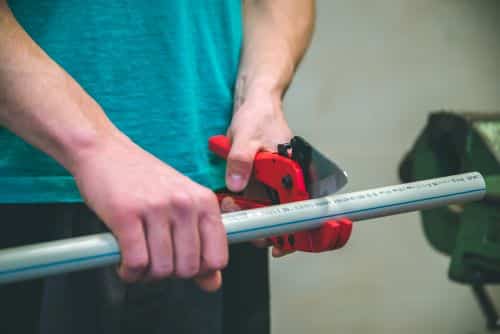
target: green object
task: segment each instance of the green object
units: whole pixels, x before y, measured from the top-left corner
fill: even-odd
[[[470,285],[474,294],[485,317],[488,330],[500,330],[500,318],[483,285],[487,284],[500,283],[500,113],[459,113],[442,111],[431,113],[428,122],[413,147],[401,163],[399,173],[402,180],[406,182],[477,170],[485,177],[487,193],[482,201],[461,205],[455,205],[421,212],[424,233],[430,244],[437,250],[451,257],[448,275],[451,280]]]
[[[238,71],[242,34],[241,1],[227,0],[208,1],[204,0],[179,1],[105,0],[88,1],[16,0],[9,3],[18,21],[38,44],[57,62],[74,77],[101,106],[114,124],[140,146],[196,181],[212,188],[221,188],[224,183],[224,162],[209,155],[207,141],[210,136],[225,133],[232,114],[233,86]],[[79,202],[81,199],[73,180],[63,168],[51,158],[35,149],[5,129],[0,129],[0,203],[16,203]]]
[[[500,114],[440,112],[435,112],[430,115],[426,126],[400,166],[400,177],[405,182],[477,170],[486,178],[487,194],[484,200],[459,206],[450,206],[421,212],[425,236],[435,249],[450,256],[449,278],[455,281],[469,284],[500,283]]]

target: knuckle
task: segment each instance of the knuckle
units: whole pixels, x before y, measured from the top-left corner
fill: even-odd
[[[223,226],[222,218],[218,204],[214,204],[217,205],[217,210],[210,210],[209,211],[208,206],[204,207],[204,211],[201,218],[198,223],[201,228],[206,227],[212,229],[216,228],[218,232],[219,228],[218,225]],[[220,236],[218,237],[222,242],[222,238],[226,236],[220,232]],[[205,232],[205,229],[201,230]]]
[[[199,196],[198,197],[200,202],[204,204],[204,206],[214,207],[218,207],[218,202],[217,197],[214,192],[211,191],[205,188],[203,188],[198,192]]]
[[[194,266],[185,266],[187,267],[179,268],[176,272],[176,276],[183,279],[187,279],[195,277],[199,270]]]
[[[147,255],[141,255],[137,256],[131,257],[125,259],[123,264],[125,268],[126,271],[132,273],[141,273],[145,271],[148,266],[149,263]]]
[[[130,204],[126,202],[124,202],[112,201],[110,205],[110,210],[112,219],[118,221],[129,221],[131,217],[133,217],[137,216],[140,212],[137,205],[135,204]]]
[[[185,192],[180,192],[173,194],[170,199],[170,202],[171,206],[179,210],[191,210],[194,204],[193,198],[192,197],[189,193]]]
[[[156,197],[150,198],[145,206],[145,210],[162,211],[168,206],[168,202],[166,198],[167,197],[157,196]]]
[[[182,265],[178,266],[176,269],[176,276],[180,278],[186,279],[187,278],[192,278],[194,277],[199,273],[200,267],[199,259],[193,257],[187,261]]]
[[[121,247],[124,254],[131,254],[129,255],[125,255],[124,261],[127,261],[129,256],[133,255],[135,259],[135,257],[141,258],[148,255],[142,255],[142,250],[138,255],[137,253],[144,242],[143,238],[143,234],[139,233],[138,234],[141,223],[140,221],[131,219],[123,219],[125,220],[118,221],[113,231]]]
[[[161,279],[169,277],[173,274],[173,269],[172,265],[160,265],[152,268],[150,275],[153,279]]]
[[[249,153],[241,151],[232,151],[228,156],[228,161],[234,163],[246,164],[251,163],[253,159],[253,155]]]

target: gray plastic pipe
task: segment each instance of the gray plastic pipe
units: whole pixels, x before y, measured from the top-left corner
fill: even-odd
[[[446,177],[343,194],[327,196],[322,198],[262,208],[223,214],[222,219],[226,230],[229,243],[235,243],[318,227],[329,219],[346,218],[357,221],[405,212],[420,210],[457,203],[479,200],[485,195],[486,190],[485,181],[479,173],[473,172]],[[0,250],[0,284],[116,264],[120,262],[120,252],[116,239],[109,233],[99,234]]]

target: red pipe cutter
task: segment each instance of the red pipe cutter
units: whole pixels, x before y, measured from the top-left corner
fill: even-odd
[[[333,162],[329,161],[312,148],[302,137],[295,136],[290,143],[278,145],[278,152],[271,152],[263,151],[256,154],[253,167],[253,179],[264,186],[270,199],[251,199],[238,194],[231,193],[226,190],[218,191],[217,196],[220,203],[224,197],[231,197],[241,209],[248,209],[309,199],[315,197],[325,196],[336,191],[347,182],[347,176]],[[286,251],[295,250],[310,252],[322,252],[341,248],[346,244],[350,236],[352,228],[352,222],[347,219],[341,219],[325,222],[320,228],[269,238],[274,246]],[[227,158],[231,144],[228,137],[221,135],[209,138],[209,149],[221,158]],[[322,160],[315,164],[316,160]]]

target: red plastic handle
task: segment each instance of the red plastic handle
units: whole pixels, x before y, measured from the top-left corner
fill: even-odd
[[[208,141],[210,151],[211,151],[220,157],[224,159],[226,159],[229,153],[231,145],[229,138],[223,135],[218,135],[210,138],[209,139],[209,143]]]
[[[297,250],[307,252],[315,252],[313,253],[328,251],[341,248],[347,243],[350,237],[352,229],[352,222],[347,218],[325,222],[321,227],[316,229],[298,232],[291,234],[270,238],[274,246],[286,251]]]
[[[298,177],[297,174],[302,175],[299,166],[293,161],[274,153],[266,152],[261,152],[256,155],[254,165],[254,170],[257,180],[271,187],[279,193],[280,201],[284,203],[308,199],[310,197],[305,190],[305,186],[303,182],[302,176]],[[275,246],[286,251],[297,250],[307,252],[322,252],[337,249],[343,247],[347,242],[351,234],[352,228],[352,222],[347,219],[339,219],[341,220],[328,221],[319,228],[313,230],[303,231],[271,238],[267,239]],[[226,159],[229,153],[231,145],[229,138],[223,135],[219,135],[209,138],[209,149],[220,157]],[[230,194],[217,194],[219,201],[228,196],[232,197],[236,204],[242,209],[248,209],[266,206],[272,204],[269,202],[251,200]],[[292,192],[282,188],[282,178],[284,174],[294,176],[293,181],[294,187]]]

